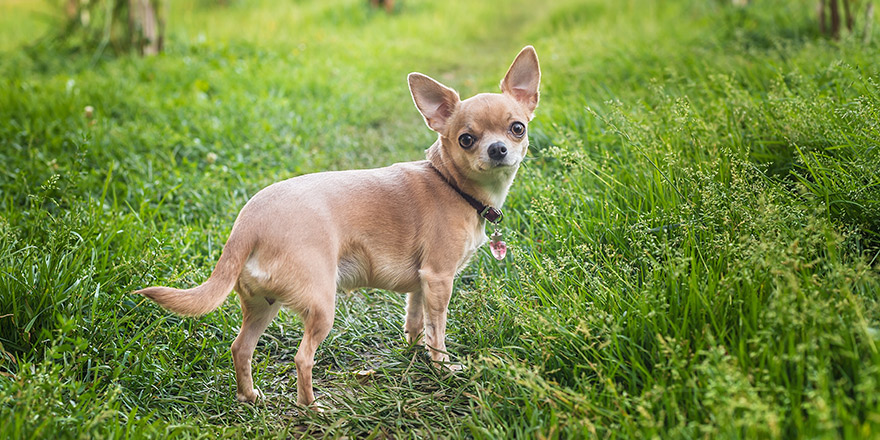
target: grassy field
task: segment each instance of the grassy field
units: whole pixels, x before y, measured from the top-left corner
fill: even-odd
[[[864,44],[860,31],[833,42],[818,35],[811,1],[766,0],[738,9],[723,1],[579,1],[441,2],[403,1],[391,17],[358,0],[298,1],[170,2],[167,52],[154,58],[114,57],[39,39],[56,19],[49,4],[0,0],[0,345],[0,438],[161,437],[512,438],[878,438],[880,429],[880,37]],[[450,310],[449,349],[467,368],[458,374],[440,372],[403,340],[403,296],[381,290],[339,294],[335,328],[317,352],[316,391],[327,410],[319,413],[296,406],[294,355],[303,328],[295,315],[282,312],[264,335],[255,355],[255,381],[268,397],[256,405],[237,404],[230,348],[241,320],[237,296],[204,318],[179,318],[128,292],[152,284],[193,286],[209,275],[240,207],[259,189],[279,179],[322,170],[375,167],[420,158],[434,138],[413,106],[404,79],[409,71],[425,72],[467,95],[496,88],[513,56],[526,43],[536,46],[544,72],[540,107],[530,128],[531,154],[507,198],[505,228],[512,257],[500,264],[484,249],[457,280]],[[366,368],[377,372],[365,381],[354,374]]]

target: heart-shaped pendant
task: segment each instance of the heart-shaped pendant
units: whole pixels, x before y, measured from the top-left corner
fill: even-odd
[[[506,255],[507,249],[506,243],[501,240],[501,234],[499,230],[495,230],[491,236],[491,240],[489,244],[492,255],[499,261],[504,259]]]

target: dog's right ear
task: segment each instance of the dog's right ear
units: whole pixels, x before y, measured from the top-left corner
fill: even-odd
[[[418,73],[409,73],[408,78],[409,86],[415,105],[423,116],[427,125],[436,132],[442,133],[446,126],[447,121],[460,101],[460,97],[456,91],[441,84],[428,76]]]
[[[522,49],[513,62],[501,83],[501,88],[504,93],[511,96],[525,106],[530,113],[530,120],[533,116],[533,113],[538,104],[539,94],[538,90],[541,76],[539,64],[535,49],[531,46],[527,46]]]

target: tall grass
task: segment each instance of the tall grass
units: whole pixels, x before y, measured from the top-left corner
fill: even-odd
[[[4,437],[332,437],[871,438],[880,430],[878,296],[880,285],[880,154],[877,147],[880,66],[875,42],[864,47],[858,34],[827,42],[813,28],[811,11],[792,1],[755,2],[744,10],[721,2],[513,2],[504,8],[467,2],[405,3],[391,17],[352,0],[282,4],[273,2],[171,3],[167,54],[145,59],[65,55],[62,48],[41,44],[6,54],[0,66],[0,360],[0,434]],[[531,124],[531,153],[507,201],[505,227],[512,258],[502,264],[482,252],[457,280],[450,315],[450,351],[468,367],[460,375],[438,371],[402,338],[403,297],[375,290],[338,296],[336,326],[318,352],[317,389],[324,413],[296,407],[294,353],[302,333],[299,319],[285,312],[270,326],[255,354],[255,382],[269,397],[255,406],[237,404],[229,347],[241,320],[235,295],[220,310],[201,318],[178,318],[126,293],[149,284],[194,285],[208,276],[239,208],[259,188],[286,177],[329,169],[362,168],[421,158],[432,137],[413,108],[403,78],[416,69],[457,88],[463,96],[494,89],[515,52],[527,43],[537,47],[544,73],[538,118]],[[18,2],[0,8],[5,17],[32,18]]]

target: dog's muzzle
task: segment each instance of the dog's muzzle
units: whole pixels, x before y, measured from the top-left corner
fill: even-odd
[[[499,141],[491,144],[488,148],[487,152],[490,159],[498,162],[502,161],[507,155],[508,151],[507,147],[504,143]]]

